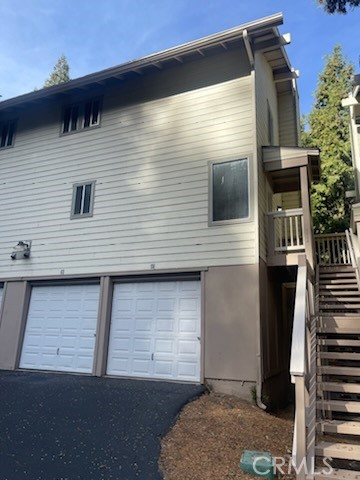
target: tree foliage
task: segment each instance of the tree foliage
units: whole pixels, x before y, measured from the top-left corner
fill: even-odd
[[[359,6],[360,4],[360,0],[318,0],[318,4],[323,5],[325,11],[328,13],[332,14],[336,12],[337,13],[341,13],[346,14],[349,8],[353,8]]]
[[[62,54],[57,61],[54,67],[52,72],[49,77],[44,83],[44,87],[47,87],[55,85],[66,82],[70,80],[69,72],[70,68],[66,58],[64,54]]]
[[[304,146],[319,147],[321,152],[321,179],[319,183],[314,185],[312,191],[312,207],[315,231],[319,233],[328,233],[341,232],[349,226],[350,212],[350,202],[345,197],[345,192],[353,188],[353,170],[351,164],[351,150],[349,134],[349,111],[341,105],[341,100],[346,97],[351,89],[351,78],[355,67],[343,56],[341,46],[336,46],[331,55],[327,55],[325,67],[319,75],[317,89],[315,93],[315,102],[311,111],[307,118],[308,130],[303,127],[302,132],[302,142]]]

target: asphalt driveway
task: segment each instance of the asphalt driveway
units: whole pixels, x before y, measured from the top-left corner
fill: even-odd
[[[107,479],[126,480],[138,479],[145,480],[162,479],[158,465],[161,437],[168,432],[183,405],[204,392],[204,387],[189,384],[128,380],[30,372],[0,372],[0,480],[72,480],[76,479],[93,480]]]

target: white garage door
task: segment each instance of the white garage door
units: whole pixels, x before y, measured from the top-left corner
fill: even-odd
[[[20,363],[20,368],[71,372],[92,373],[99,297],[99,285],[68,285],[66,286],[37,286],[32,288],[30,303]]]
[[[159,282],[116,284],[114,288],[112,312],[108,356],[107,373],[112,375],[180,380],[200,382],[200,281],[175,281],[173,282]]]

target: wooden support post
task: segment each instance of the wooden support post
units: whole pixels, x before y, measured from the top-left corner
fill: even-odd
[[[311,268],[314,268],[314,238],[313,227],[310,204],[310,196],[308,175],[308,171],[306,166],[302,166],[300,169],[300,177],[301,197],[303,213],[304,225],[304,235],[305,251]]]

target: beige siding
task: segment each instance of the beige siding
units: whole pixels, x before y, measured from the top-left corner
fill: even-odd
[[[295,98],[293,93],[289,92],[278,96],[278,106],[279,128],[279,142],[280,146],[298,146],[297,118],[296,110],[295,105]]]
[[[205,85],[210,72],[195,70],[193,81],[196,88],[190,91],[174,93],[169,73],[163,85],[159,81],[145,84],[141,94],[153,100],[136,103],[131,85],[104,95],[104,108],[101,127],[65,136],[59,136],[62,104],[39,107],[19,118],[19,129],[14,148],[0,151],[0,222],[1,226],[0,249],[0,269],[2,278],[10,276],[48,275],[145,270],[155,263],[155,268],[182,268],[255,263],[255,222],[249,222],[223,226],[208,227],[208,162],[212,160],[229,160],[253,153],[252,106],[251,79],[241,61],[235,64],[233,54],[227,60],[227,68],[214,58],[212,68],[222,68],[223,78],[214,85]],[[73,183],[96,180],[94,217],[70,220],[70,213]],[[20,240],[33,240],[30,261],[10,261],[11,248]],[[173,84],[182,85],[180,74],[173,73]],[[183,80],[189,89],[190,79],[185,75]],[[159,90],[168,96],[159,99]],[[252,176],[256,167],[251,164]]]
[[[256,106],[257,132],[259,172],[258,176],[259,188],[258,196],[259,206],[259,239],[260,257],[266,260],[266,214],[268,210],[269,195],[271,195],[271,188],[264,173],[262,162],[262,156],[261,147],[269,145],[268,132],[268,109],[267,104],[269,103],[273,117],[274,135],[274,145],[278,145],[279,136],[277,119],[278,117],[276,88],[273,79],[273,75],[270,67],[264,56],[258,53],[255,57],[255,72],[256,94]]]
[[[301,196],[300,191],[295,191],[291,192],[286,192],[281,194],[281,196],[282,202],[281,202],[283,211],[284,210],[289,209],[293,209],[301,207]]]

